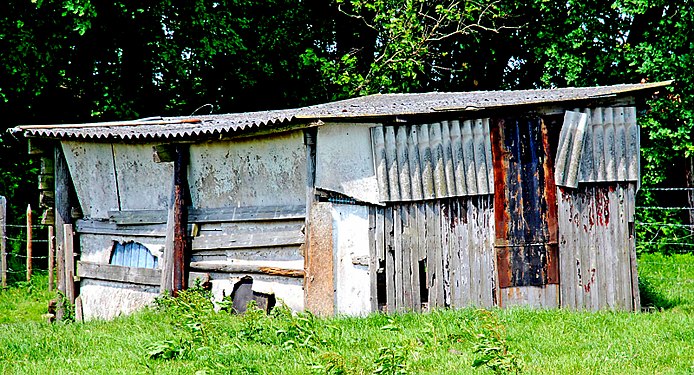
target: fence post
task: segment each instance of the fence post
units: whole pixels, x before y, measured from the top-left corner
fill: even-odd
[[[31,207],[30,203],[27,207],[26,217],[27,233],[26,256],[26,278],[28,282],[31,281],[32,271],[32,258],[33,254],[32,243],[32,218]]]
[[[6,207],[7,209],[6,199],[4,196],[0,196],[0,269],[1,285],[4,289],[7,285],[6,274],[7,270],[6,245]]]
[[[55,249],[55,245],[54,228],[51,224],[48,227],[48,279],[49,277],[48,284],[48,290],[53,292],[54,286],[54,267]]]
[[[64,224],[64,232],[63,244],[65,260],[65,274],[64,278],[65,282],[65,291],[66,299],[73,305],[75,301],[75,289],[74,276],[75,272],[74,249],[74,233],[72,224]]]

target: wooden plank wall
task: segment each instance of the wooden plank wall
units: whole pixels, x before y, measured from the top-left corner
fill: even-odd
[[[301,310],[303,306],[303,294],[304,260],[301,248],[304,242],[305,206],[273,206],[269,207],[248,207],[209,209],[190,209],[188,231],[192,238],[189,271],[197,274],[204,273],[210,275],[212,280],[227,280],[248,275],[266,285],[277,284],[278,298],[283,298],[281,290],[297,290],[296,296],[291,296],[291,301],[286,301],[289,306]],[[123,238],[128,237],[137,242],[139,238],[152,237],[161,237],[165,236],[164,212],[148,210],[109,211],[110,221],[78,220],[77,233]],[[125,283],[140,284],[143,277],[152,271],[143,268],[140,276],[137,269],[117,281]],[[112,275],[107,272],[108,267],[90,269],[88,279],[113,280]],[[133,275],[132,281],[128,281],[128,275]]]
[[[640,304],[635,259],[635,245],[633,233],[635,183],[618,183],[620,184],[579,186],[579,189],[558,188],[559,253],[560,265],[561,306],[582,310],[614,309],[619,310],[640,310]]]
[[[494,237],[493,200],[491,195],[478,196],[399,204],[385,207],[372,207],[372,230],[371,257],[378,260],[379,269],[385,276],[385,301],[379,301],[381,308],[388,312],[399,311],[419,311],[423,309],[472,306],[491,307],[495,304]],[[372,283],[377,283],[377,276],[372,274]]]

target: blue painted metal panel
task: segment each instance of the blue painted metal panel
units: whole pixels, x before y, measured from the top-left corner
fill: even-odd
[[[145,268],[156,269],[158,264],[158,259],[154,257],[147,247],[139,243],[135,242],[121,243],[115,242],[113,247],[110,264],[115,265],[130,267]]]

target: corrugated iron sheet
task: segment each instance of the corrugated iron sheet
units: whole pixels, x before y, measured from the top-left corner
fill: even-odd
[[[632,107],[609,107],[567,112],[561,132],[557,152],[555,173],[557,181],[557,185],[576,188],[578,183],[595,182],[613,182],[640,181],[640,143],[639,128],[636,122],[636,109]]]
[[[63,138],[101,139],[106,138],[132,139],[171,138],[191,138],[223,134],[256,128],[269,128],[306,123],[317,120],[373,118],[389,116],[439,113],[449,111],[458,112],[490,109],[508,106],[534,105],[609,97],[638,91],[655,89],[669,85],[671,81],[644,84],[630,84],[596,87],[546,89],[542,90],[455,92],[443,93],[393,94],[378,94],[301,108],[206,116],[163,118],[155,123],[142,121],[128,122],[58,125],[20,126],[10,130],[16,132],[22,132],[28,136]]]
[[[384,202],[403,201],[412,201],[460,196],[493,194],[493,179],[491,155],[491,147],[488,118],[473,121],[468,120],[461,122],[456,120],[430,124],[372,127],[372,135],[375,169],[379,186],[380,199]]]
[[[561,294],[561,307],[591,310],[609,309],[630,310],[639,309],[638,294],[638,284],[635,265],[635,245],[633,232],[635,183],[619,183],[612,185],[583,185],[577,189],[558,188],[558,209]]]
[[[142,244],[135,242],[120,243],[116,242],[114,245],[109,264],[130,267],[156,269],[158,264],[158,259],[152,255],[152,253]]]

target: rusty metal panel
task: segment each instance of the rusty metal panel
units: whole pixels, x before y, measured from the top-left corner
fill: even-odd
[[[481,120],[460,122],[456,120],[430,124],[374,127],[372,131],[373,154],[381,201],[386,202],[408,201],[445,198],[457,196],[484,195],[490,194],[493,183],[491,155],[491,144],[489,138],[489,122],[486,118]]]
[[[556,197],[552,164],[549,154],[549,144],[547,130],[541,119],[512,119],[495,121],[492,130],[493,159],[494,163],[496,238],[498,277],[500,287],[540,286],[558,283],[556,235],[557,224]]]
[[[566,112],[564,123],[562,127],[556,160],[556,176],[558,185],[576,188],[579,183],[597,182],[640,181],[640,149],[639,128],[636,122],[636,107],[609,107],[605,108],[586,109]]]
[[[616,309],[623,310],[632,310],[639,305],[633,292],[636,269],[631,268],[631,258],[635,256],[635,248],[629,222],[633,223],[633,199],[636,188],[636,183],[620,183],[612,185],[586,185],[576,189],[558,188],[559,222],[559,237],[561,292],[561,306],[582,310]]]

